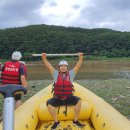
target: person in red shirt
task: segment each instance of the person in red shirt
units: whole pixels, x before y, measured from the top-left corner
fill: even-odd
[[[4,64],[1,70],[2,71],[1,74],[1,85],[13,84],[17,85],[15,84],[21,85],[25,87],[29,86],[27,84],[27,82],[25,76],[23,65],[18,61],[22,58],[22,54],[18,51],[14,51],[16,52],[13,52],[12,57],[12,59],[4,63]],[[22,101],[21,103],[21,94],[16,94],[15,97],[15,106],[16,108],[21,105]]]

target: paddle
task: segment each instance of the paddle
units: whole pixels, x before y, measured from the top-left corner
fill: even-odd
[[[76,53],[70,53],[66,54],[45,54],[48,56],[78,56],[80,54]],[[83,55],[96,55],[98,54],[90,53],[83,53]],[[43,55],[41,54],[32,54],[32,56],[36,57],[41,56]]]
[[[27,91],[25,87],[24,89],[24,87],[20,85],[9,84],[5,86],[0,86],[0,92],[4,97],[3,113],[3,129],[1,130],[14,130],[14,107],[15,103],[14,98],[14,93],[17,92],[23,92],[25,95]]]

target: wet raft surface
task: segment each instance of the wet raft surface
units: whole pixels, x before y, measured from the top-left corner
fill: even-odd
[[[56,129],[59,130],[93,130],[95,129],[91,127],[88,121],[79,121],[86,125],[84,128],[80,128],[76,126],[73,125],[72,121],[60,121],[60,126]],[[54,122],[43,122],[39,123],[39,124],[36,130],[50,130],[52,125],[53,125]]]

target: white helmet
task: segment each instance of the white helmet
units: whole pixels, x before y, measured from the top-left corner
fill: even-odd
[[[69,66],[67,61],[63,61],[65,60],[59,62],[59,66],[62,65],[64,65]]]
[[[19,60],[23,57],[22,56],[21,52],[17,51],[16,51],[14,52],[13,52],[12,56],[12,60]]]

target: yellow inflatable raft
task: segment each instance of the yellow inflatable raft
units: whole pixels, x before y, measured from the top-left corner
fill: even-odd
[[[74,83],[75,89],[76,90],[75,95],[80,96],[82,100],[82,108],[80,113],[79,120],[86,125],[84,128],[78,128],[77,126],[73,126],[72,122],[74,114],[73,107],[74,106],[68,106],[68,110],[67,115],[66,117],[64,113],[65,107],[63,106],[61,107],[58,116],[59,121],[60,119],[61,124],[62,125],[57,128],[57,130],[81,130],[79,129],[88,130],[130,130],[130,121],[127,119],[111,106],[107,103],[101,98],[97,96],[96,95],[85,88],[76,83]],[[15,130],[50,130],[53,123],[53,119],[52,118],[48,112],[46,105],[46,102],[48,98],[52,97],[51,91],[52,85],[49,85],[49,86],[45,88],[28,100],[15,111]],[[2,124],[0,124],[0,130],[2,130]]]

